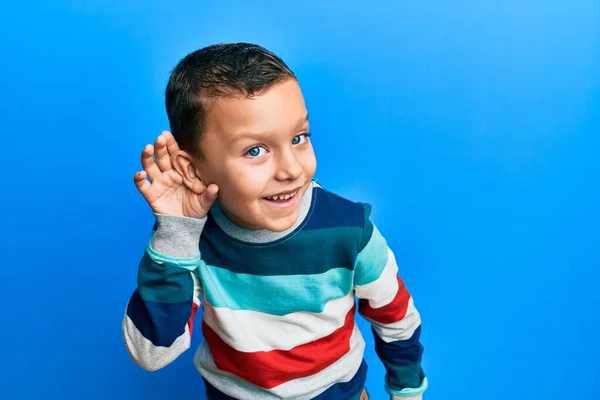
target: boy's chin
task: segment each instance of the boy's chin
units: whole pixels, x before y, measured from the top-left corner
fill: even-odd
[[[274,232],[283,232],[291,228],[295,223],[298,216],[295,212],[294,215],[286,218],[272,219],[264,222],[263,230],[264,229]]]

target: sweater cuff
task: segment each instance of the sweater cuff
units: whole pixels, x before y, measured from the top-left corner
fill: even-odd
[[[201,234],[207,219],[206,217],[201,219],[177,216],[172,216],[161,214],[154,214],[156,218],[157,228],[151,237],[148,249],[149,255],[156,261],[171,262],[180,260],[187,264],[185,261],[191,261],[199,258],[199,243]]]
[[[393,400],[422,400],[423,397],[422,394],[418,394],[418,395],[406,397],[404,396],[398,396],[392,395],[391,398]]]
[[[422,400],[422,396],[424,391],[428,388],[428,381],[426,376],[423,380],[419,388],[406,388],[399,391],[390,389],[389,387],[386,388],[390,396],[390,400]]]

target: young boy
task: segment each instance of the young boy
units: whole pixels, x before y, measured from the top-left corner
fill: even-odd
[[[367,368],[363,356],[365,343],[354,321],[358,297],[358,312],[372,324],[376,352],[386,367],[386,389],[392,399],[420,399],[428,384],[421,367],[420,316],[400,277],[392,251],[369,217],[370,206],[341,198],[313,182],[316,161],[309,135],[309,118],[296,76],[279,57],[257,45],[237,43],[211,46],[187,55],[173,71],[166,89],[166,106],[172,133],[164,132],[141,152],[142,171],[135,174],[134,181],[156,216],[156,224],[139,266],[138,285],[127,306],[122,328],[127,351],[136,363],[148,371],[163,368],[189,348],[196,312],[202,301],[204,311],[201,327],[204,339],[195,356],[194,363],[205,381],[209,400],[316,399],[323,400],[368,399],[365,384]]]

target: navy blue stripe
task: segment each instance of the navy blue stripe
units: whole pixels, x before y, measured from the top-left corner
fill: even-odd
[[[371,205],[364,203],[363,206],[363,220],[364,228],[362,240],[359,247],[359,253],[366,247],[372,236],[374,229],[374,225],[370,218],[371,209]]]
[[[351,398],[355,396],[364,389],[368,368],[366,362],[363,360],[359,369],[352,379],[350,381],[337,383],[332,386],[324,392],[313,399],[314,400],[334,400]]]
[[[363,390],[366,381],[367,371],[368,368],[366,362],[363,360],[359,369],[352,379],[347,382],[336,383],[325,391],[312,400],[336,400],[347,399],[357,395]],[[206,390],[208,400],[238,400],[235,398],[227,395],[221,392],[204,379]]]
[[[132,295],[127,310],[127,314],[141,334],[156,346],[162,346],[167,347],[171,346],[176,339],[184,333],[186,325],[191,315],[192,307],[192,300],[176,303],[166,303],[150,301],[144,301],[141,297],[137,288]]]
[[[313,191],[313,198],[315,203],[310,217],[302,229],[307,230],[325,229],[335,227],[356,227],[362,229],[363,225],[364,215],[363,207],[358,203],[353,202],[326,190],[317,187]]]
[[[316,187],[315,190],[313,210],[304,226],[300,227],[298,231],[281,240],[266,244],[243,243],[231,237],[221,230],[210,213],[199,244],[202,259],[207,265],[223,268],[235,273],[268,276],[322,274],[334,268],[346,268],[352,271],[362,241],[364,240],[365,210],[361,204],[354,203]]]
[[[410,339],[406,340],[402,340],[385,343],[373,329],[373,332],[376,352],[383,363],[387,373],[386,377],[388,386],[395,390],[401,390],[405,388],[419,388],[421,385],[425,376],[421,366],[421,362],[423,351],[423,347],[420,341],[421,325],[415,331]]]
[[[394,341],[389,343],[384,342],[373,329],[373,332],[376,352],[382,361],[387,361],[394,364],[401,365],[411,365],[420,362],[423,351],[423,345],[420,343],[421,325],[415,331],[410,339]]]

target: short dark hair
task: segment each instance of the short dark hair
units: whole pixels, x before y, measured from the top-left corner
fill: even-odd
[[[172,72],[166,88],[165,100],[167,113],[172,133],[181,148],[200,157],[199,144],[203,134],[208,107],[208,100],[217,98],[241,96],[248,98],[262,94],[274,85],[287,79],[296,79],[295,73],[275,54],[258,45],[247,43],[228,43],[211,45],[190,53],[179,62]]]

